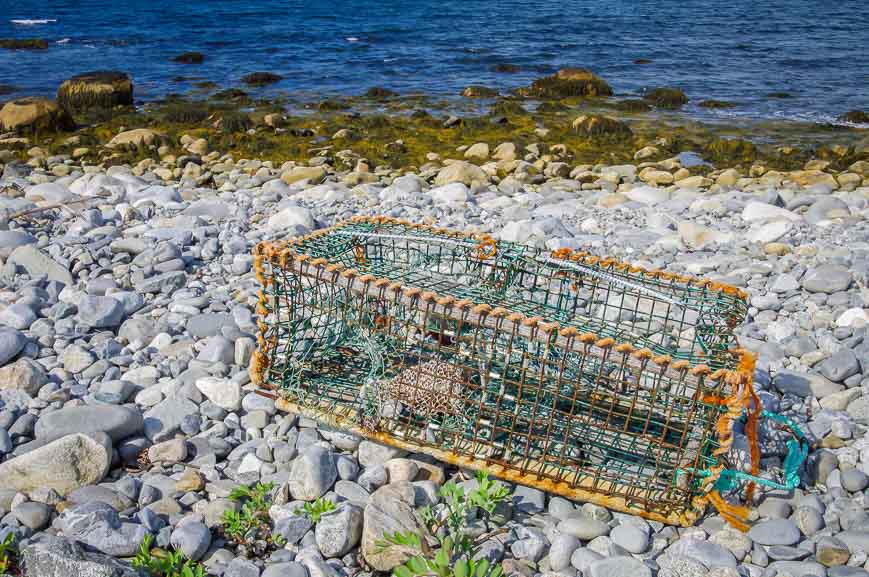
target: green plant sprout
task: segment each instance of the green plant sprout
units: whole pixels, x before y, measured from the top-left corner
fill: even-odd
[[[439,494],[445,507],[437,513],[430,505],[419,509],[418,513],[426,527],[438,543],[433,549],[421,535],[408,532],[387,533],[379,544],[383,547],[397,545],[414,549],[421,552],[393,570],[394,577],[420,577],[425,576],[448,577],[502,577],[501,565],[493,565],[486,559],[475,560],[479,545],[491,535],[485,535],[475,540],[466,535],[467,522],[472,509],[476,507],[487,515],[491,515],[499,504],[507,500],[510,491],[504,485],[490,480],[487,473],[481,472],[476,475],[478,486],[468,493],[464,488],[451,480],[439,489]]]
[[[328,499],[318,498],[314,501],[304,503],[302,508],[297,508],[294,512],[298,515],[304,514],[308,516],[314,524],[318,523],[322,515],[330,512],[336,509],[335,503]]]
[[[149,533],[144,538],[136,555],[132,561],[132,567],[139,569],[144,569],[151,577],[206,577],[205,568],[199,563],[188,559],[184,559],[181,551],[165,551],[158,549],[152,549],[152,537]]]

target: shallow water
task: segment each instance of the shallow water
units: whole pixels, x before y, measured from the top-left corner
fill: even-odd
[[[0,51],[0,83],[21,87],[19,94],[51,94],[65,77],[94,69],[120,69],[133,74],[137,98],[149,99],[190,90],[196,80],[212,80],[223,86],[237,85],[244,74],[262,69],[283,75],[286,79],[263,93],[359,94],[371,86],[384,86],[398,91],[456,95],[468,84],[483,84],[507,91],[563,66],[589,67],[610,82],[619,95],[637,94],[646,88],[664,85],[682,86],[692,100],[687,112],[700,117],[725,116],[830,121],[844,111],[869,108],[869,21],[863,1],[843,0],[832,3],[803,0],[780,1],[580,0],[557,2],[533,0],[424,0],[408,1],[193,0],[189,1],[143,0],[0,0],[0,37],[44,37],[53,43],[47,51]],[[171,57],[189,49],[206,53],[203,66],[170,63]],[[740,105],[734,110],[708,111],[695,106],[705,97],[732,101]],[[518,74],[495,73],[491,68],[501,62],[520,66]],[[769,92],[787,92],[791,98],[769,98]],[[633,64],[636,59],[651,59],[651,64]]]

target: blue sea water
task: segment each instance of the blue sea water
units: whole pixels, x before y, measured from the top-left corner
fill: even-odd
[[[52,43],[46,51],[0,51],[0,83],[18,86],[21,94],[52,94],[65,77],[96,69],[121,69],[133,75],[137,99],[151,99],[191,89],[192,81],[172,80],[181,75],[214,81],[223,86],[238,86],[241,75],[258,70],[282,74],[286,80],[263,91],[313,95],[358,94],[373,86],[383,86],[405,93],[428,93],[455,96],[468,84],[483,84],[507,91],[564,66],[589,67],[612,84],[618,94],[633,95],[653,86],[680,86],[692,100],[688,113],[830,121],[844,111],[869,108],[869,17],[865,0],[731,0],[727,1],[667,0],[343,0],[0,0],[0,38],[44,37]],[[189,49],[204,52],[207,62],[198,66],[172,63],[169,58]],[[735,101],[737,109],[709,112],[695,107],[704,97]],[[514,75],[493,72],[499,63],[515,64],[522,70]],[[787,92],[791,98],[769,98],[770,92]],[[651,64],[634,64],[635,59],[651,59]]]

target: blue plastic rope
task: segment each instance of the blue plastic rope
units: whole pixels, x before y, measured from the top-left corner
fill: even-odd
[[[723,492],[734,489],[741,482],[752,482],[775,489],[784,490],[792,490],[800,484],[799,469],[808,456],[809,443],[804,434],[794,422],[780,414],[764,410],[759,416],[780,422],[789,428],[796,438],[787,442],[788,452],[783,463],[783,472],[784,482],[780,483],[769,479],[763,478],[736,470],[726,469],[721,472],[714,485],[714,489]],[[679,469],[676,475],[691,472],[701,477],[708,477],[713,473],[708,469]]]

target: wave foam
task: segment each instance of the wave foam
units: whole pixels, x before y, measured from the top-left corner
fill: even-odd
[[[41,25],[58,22],[56,19],[11,19],[10,21],[12,24],[29,26],[36,25]]]

